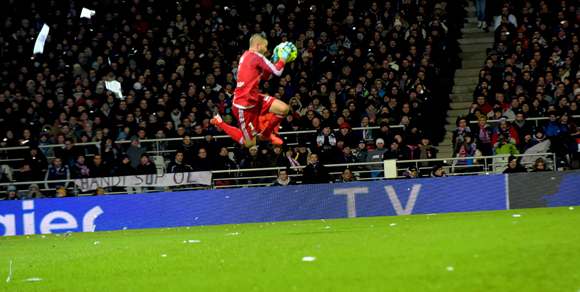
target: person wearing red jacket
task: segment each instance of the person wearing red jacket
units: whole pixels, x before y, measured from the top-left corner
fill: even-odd
[[[499,119],[499,124],[497,128],[495,130],[492,137],[491,145],[495,145],[498,141],[498,137],[503,135],[506,139],[509,137],[514,139],[516,143],[514,145],[518,146],[519,142],[519,136],[517,132],[513,126],[509,124],[508,123],[506,118],[503,117]]]
[[[259,94],[258,90],[260,79],[268,80],[273,75],[280,76],[286,63],[286,61],[292,49],[288,46],[282,52],[281,57],[275,65],[265,58],[263,54],[267,52],[268,41],[263,36],[256,34],[251,37],[250,42],[250,49],[244,53],[240,59],[238,71],[237,87],[234,92],[233,106],[232,109],[235,117],[238,121],[239,129],[226,124],[219,115],[214,116],[211,123],[220,127],[237,142],[248,148],[256,145],[256,136],[261,130],[260,139],[266,141],[271,141],[276,145],[282,145],[283,141],[275,135],[272,134],[272,130],[276,128],[288,113],[289,109],[287,104],[270,96]],[[273,113],[266,128],[260,130],[259,120],[259,116],[268,114]]]

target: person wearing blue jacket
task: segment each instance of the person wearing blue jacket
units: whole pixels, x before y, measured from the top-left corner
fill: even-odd
[[[45,177],[45,189],[56,188],[68,188],[69,182],[48,183],[53,180],[66,180],[70,179],[70,171],[68,165],[63,165],[61,157],[56,157],[51,166],[47,170]]]
[[[547,125],[543,127],[544,132],[547,137],[550,138],[559,136],[567,132],[567,131],[566,127],[562,126],[557,120],[557,112],[553,111],[549,113],[549,121]]]

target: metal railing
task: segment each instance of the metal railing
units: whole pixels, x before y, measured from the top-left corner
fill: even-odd
[[[160,149],[160,142],[168,142],[183,141],[183,138],[164,138],[162,139],[147,139],[139,140],[139,143],[156,143],[156,149]],[[278,135],[287,135],[310,134],[315,134],[319,132],[319,130],[301,130],[303,131],[281,132],[275,133]],[[9,147],[0,148],[0,150],[4,151],[25,150],[30,149],[30,146],[15,146]],[[161,153],[169,153],[176,152],[176,149],[170,149],[166,150],[155,150],[147,151],[148,154],[153,154],[158,155]],[[78,143],[75,143],[74,146],[95,146],[101,144],[101,142],[82,142]],[[374,126],[370,127],[360,127],[352,128],[353,131],[360,130],[373,130],[380,129],[380,126]],[[64,144],[52,144],[48,145],[38,145],[39,148],[55,148],[64,147]],[[1,159],[0,163],[23,161],[25,158],[11,158],[9,159]],[[192,140],[201,140],[206,138],[203,136],[192,136],[192,133],[190,136]],[[216,136],[213,136],[213,139],[218,139],[231,138],[227,135],[220,135]],[[127,144],[132,142],[129,140],[122,141],[114,141],[113,144]],[[389,125],[389,128],[404,128],[400,125]],[[298,145],[298,143],[288,143],[287,146],[293,146]],[[54,159],[54,155],[50,157],[46,159]],[[334,129],[335,132],[340,130],[338,129]],[[93,155],[85,155],[89,157]],[[228,147],[230,150],[232,147]]]
[[[512,154],[503,154],[494,156],[462,157],[433,159],[397,160],[397,166],[404,165],[414,165],[421,171],[432,170],[432,166],[420,166],[419,164],[426,162],[432,164],[437,164],[447,170],[447,176],[482,175],[501,173],[497,171],[498,167],[505,167],[507,163],[488,162],[488,160],[508,157]],[[235,188],[240,188],[272,185],[277,176],[271,175],[256,177],[242,177],[212,178],[212,186],[189,186],[172,189],[176,191],[211,189]],[[351,167],[358,166],[383,165],[382,161],[379,162],[364,162],[340,164],[332,164],[324,165],[330,170],[340,167],[349,167],[353,173],[360,176],[357,180],[384,180],[389,178],[379,177],[365,177],[359,175],[382,170],[367,170],[369,169],[357,170]],[[0,183],[0,186],[4,186],[15,185],[15,186],[36,184],[42,186],[46,183],[52,184],[57,183],[69,183],[69,189],[73,188],[73,193],[78,196],[89,195],[87,192],[80,192],[73,179],[66,180],[37,181],[25,182]],[[250,172],[283,170],[287,167],[267,167],[265,168],[243,169],[220,170],[212,171],[212,174]],[[248,184],[244,184],[216,185],[215,181],[232,181],[258,179],[260,178],[267,178],[272,180],[268,183]],[[557,171],[555,166],[556,158],[556,153],[536,153],[534,154],[515,154],[514,157],[527,157],[532,156],[547,157],[551,156],[553,165],[552,170]],[[482,164],[466,165],[454,165],[454,162],[460,160],[481,160]],[[472,171],[464,173],[454,171],[455,168],[459,169],[463,168],[473,170],[482,168],[482,171]],[[146,188],[142,189],[142,193],[155,192],[161,192],[161,190],[149,189]],[[302,169],[307,166],[291,166],[290,169]],[[105,194],[125,194],[128,192],[108,192]],[[301,177],[301,174],[290,174],[289,177]],[[401,173],[407,169],[404,168],[397,168],[398,173]],[[329,174],[334,175],[342,174],[340,172],[331,171]],[[56,189],[41,189],[41,191],[53,191]],[[400,175],[396,179],[405,177]],[[545,162],[550,165],[550,160]]]
[[[526,118],[525,121],[533,121],[535,122],[535,126],[538,127],[540,121],[545,121],[549,120],[549,117],[537,117],[535,118]],[[497,123],[500,121],[495,119],[493,120],[487,120],[488,123]],[[570,118],[580,118],[580,115],[572,115],[574,116],[570,116]],[[476,124],[479,122],[477,121],[470,121],[470,124]],[[512,122],[516,120],[514,119],[505,119],[509,122]]]

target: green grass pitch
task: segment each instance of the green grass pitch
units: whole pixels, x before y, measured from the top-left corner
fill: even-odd
[[[502,211],[303,221],[137,230],[86,233],[60,234],[8,237],[0,237],[0,291],[565,291],[578,292],[580,287],[580,207],[572,210],[567,207]],[[12,261],[12,279],[5,281],[9,274],[10,261]],[[315,257],[315,261],[302,261],[308,256]],[[26,281],[30,278],[42,278],[42,281]]]

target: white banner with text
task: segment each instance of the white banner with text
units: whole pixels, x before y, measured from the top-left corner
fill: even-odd
[[[178,186],[194,184],[201,185],[211,185],[212,172],[208,171],[204,171],[200,172],[172,173],[163,174],[147,175],[118,176],[95,178],[74,179],[75,183],[82,191],[88,191],[97,189],[99,187],[105,188],[112,187],[155,187]]]

